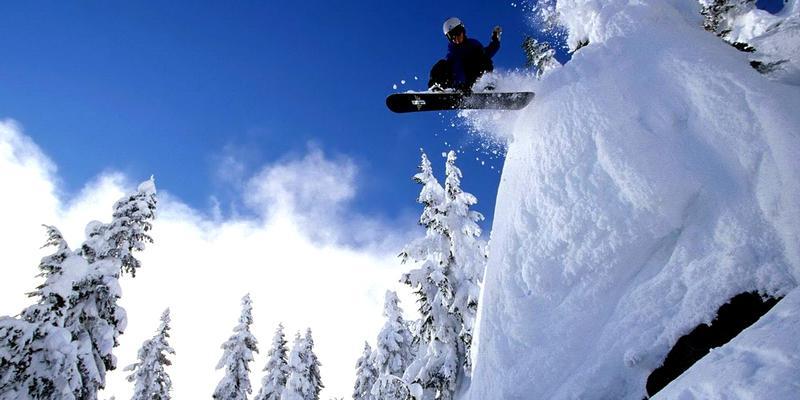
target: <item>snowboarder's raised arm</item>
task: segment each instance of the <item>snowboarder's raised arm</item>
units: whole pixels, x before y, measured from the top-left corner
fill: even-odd
[[[502,33],[502,29],[500,26],[496,26],[493,30],[491,39],[489,44],[485,48],[484,50],[487,57],[492,58],[498,51],[500,47],[500,37]]]

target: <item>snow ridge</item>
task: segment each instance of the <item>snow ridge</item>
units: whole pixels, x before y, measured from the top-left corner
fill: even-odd
[[[748,56],[703,29],[697,2],[670,0],[617,1],[562,0],[556,6],[573,48],[586,41],[569,62],[537,83],[537,101],[521,113],[507,116],[513,129],[499,192],[483,295],[478,348],[472,383],[466,398],[549,399],[599,398],[642,399],[648,374],[660,365],[676,340],[702,322],[711,322],[717,309],[736,294],[751,291],[778,296],[790,294],[800,279],[800,178],[800,140],[798,136],[800,95],[795,87],[772,81],[750,67]],[[783,373],[798,374],[790,368]]]

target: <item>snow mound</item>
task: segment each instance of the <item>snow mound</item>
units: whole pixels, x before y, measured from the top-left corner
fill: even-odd
[[[498,196],[483,297],[475,367],[467,398],[541,399],[642,399],[648,374],[660,366],[675,341],[701,323],[711,322],[720,306],[739,293],[754,291],[782,297],[794,289],[800,277],[800,136],[800,93],[797,88],[768,80],[749,65],[748,56],[703,30],[696,2],[673,0],[612,1],[560,0],[557,8],[569,31],[570,43],[590,42],[574,54],[572,61],[537,83],[537,97],[529,108],[496,125],[510,129],[511,138]]]

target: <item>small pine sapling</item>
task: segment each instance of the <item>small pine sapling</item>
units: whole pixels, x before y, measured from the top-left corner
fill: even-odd
[[[287,359],[288,351],[282,324],[280,324],[277,329],[274,336],[271,348],[266,356],[268,360],[264,369],[265,375],[263,379],[261,388],[254,400],[279,400],[284,390],[290,372]]]
[[[286,387],[281,396],[281,400],[309,400],[314,399],[315,391],[315,387],[310,374],[310,364],[307,355],[307,346],[305,339],[297,332],[288,360],[288,364],[290,372],[289,377],[287,380]]]
[[[314,351],[314,343],[310,327],[306,332],[305,339],[304,337],[306,359],[308,364],[309,376],[313,390],[313,400],[318,400],[320,392],[324,386],[321,379],[320,370],[321,363],[319,361]]]
[[[375,399],[371,393],[372,388],[378,377],[378,373],[374,365],[374,354],[368,342],[365,342],[364,350],[361,357],[357,360],[356,367],[356,379],[352,396],[354,400],[370,400]]]
[[[169,333],[170,313],[168,308],[161,316],[161,324],[156,333],[152,338],[145,341],[138,352],[138,361],[126,367],[125,370],[133,372],[126,378],[130,382],[134,382],[134,392],[132,400],[169,400],[171,397],[170,393],[172,384],[171,379],[164,368],[172,364],[167,355],[174,355],[176,351],[168,344]]]
[[[404,400],[408,398],[408,389],[402,377],[411,357],[410,353],[412,338],[407,324],[402,315],[402,310],[399,305],[399,300],[396,293],[392,291],[387,291],[385,298],[384,314],[386,321],[377,338],[377,346],[374,357],[374,364],[379,376],[371,391],[375,398],[390,400]]]
[[[214,400],[246,400],[252,390],[249,378],[249,363],[254,360],[253,352],[258,352],[256,338],[250,333],[250,326],[253,322],[252,315],[252,303],[249,294],[242,299],[242,310],[238,324],[234,329],[234,333],[221,347],[224,351],[216,369],[225,369],[225,375],[219,383],[213,395]]]

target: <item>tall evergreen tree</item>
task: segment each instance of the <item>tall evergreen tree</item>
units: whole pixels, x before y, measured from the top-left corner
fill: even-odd
[[[268,360],[264,369],[266,373],[262,381],[262,387],[254,400],[279,400],[284,390],[290,372],[287,359],[288,350],[283,330],[283,325],[279,324],[274,336],[271,348],[267,355]]]
[[[450,243],[448,259],[451,264],[448,276],[454,287],[453,297],[449,304],[451,312],[457,316],[460,327],[459,336],[464,346],[464,370],[468,375],[471,370],[470,351],[480,292],[479,284],[482,280],[487,260],[487,243],[480,238],[482,231],[478,223],[484,219],[483,215],[469,208],[478,203],[474,195],[463,191],[461,187],[462,173],[455,163],[457,158],[455,152],[450,151],[447,156],[445,191],[446,195],[444,229]]]
[[[374,364],[379,376],[371,391],[375,398],[387,400],[406,400],[408,396],[408,389],[402,377],[411,357],[410,353],[412,338],[407,324],[402,315],[402,311],[399,305],[399,300],[396,293],[392,291],[387,291],[385,298],[384,314],[386,321],[377,338],[377,346],[374,357]]]
[[[116,304],[121,294],[119,279],[124,272],[134,273],[141,265],[132,252],[144,250],[145,244],[152,241],[148,234],[156,209],[155,186],[152,179],[141,184],[135,193],[122,199],[115,204],[111,223],[91,222],[87,228],[87,239],[78,251],[71,251],[56,228],[48,227],[48,244],[58,247],[56,252],[42,260],[40,267],[44,281],[30,296],[37,298],[37,303],[25,309],[19,318],[0,318],[0,398],[75,399],[96,400],[98,390],[104,387],[106,372],[116,368],[116,360],[112,353],[118,338],[126,324],[125,310]]]
[[[378,373],[374,365],[374,353],[368,342],[365,342],[364,350],[361,357],[357,360],[356,367],[356,380],[352,397],[355,400],[373,400],[374,398],[371,392],[373,386],[377,380],[378,376]]]
[[[218,385],[213,395],[213,399],[224,400],[246,400],[252,390],[249,379],[249,363],[254,359],[253,352],[257,352],[257,341],[250,331],[250,326],[253,322],[252,315],[252,304],[249,294],[242,298],[242,310],[238,325],[234,329],[234,334],[220,347],[225,351],[218,364],[217,369],[225,368],[225,375]]]
[[[438,256],[443,253],[446,248],[446,243],[440,233],[441,215],[441,207],[444,202],[444,189],[433,174],[432,166],[426,154],[422,151],[419,172],[413,177],[414,181],[423,186],[417,200],[424,207],[418,222],[425,230],[425,237],[414,241],[405,247],[400,256],[403,263],[412,262],[421,263],[420,266],[402,275],[401,281],[411,287],[417,293],[420,318],[417,327],[417,335],[414,336],[415,346],[419,346],[421,342],[427,343],[430,339],[429,334],[433,331],[432,301],[438,289],[432,277],[439,264]]]
[[[426,399],[436,397],[445,398],[454,392],[457,368],[456,351],[448,348],[458,345],[456,327],[449,314],[444,295],[452,291],[449,287],[445,272],[449,243],[443,231],[445,198],[445,191],[434,176],[427,156],[423,152],[419,172],[414,177],[415,181],[423,186],[417,201],[424,206],[419,222],[425,229],[425,236],[410,243],[401,254],[403,262],[413,261],[421,266],[403,275],[402,281],[412,287],[417,295],[420,306],[420,317],[417,340],[419,351],[406,371],[403,379],[410,384],[418,386],[423,390],[422,397]],[[434,348],[438,350],[443,356],[433,353]],[[446,357],[445,353],[453,353]]]
[[[413,270],[404,276],[404,281],[412,286],[420,297],[420,302],[427,307],[418,326],[418,338],[421,342],[414,360],[404,373],[404,379],[422,390],[412,387],[415,397],[442,399],[451,399],[458,385],[471,370],[469,353],[480,282],[486,258],[486,245],[479,237],[481,233],[477,223],[484,217],[468,208],[477,202],[476,198],[460,189],[461,171],[455,166],[456,154],[452,151],[447,154],[446,181],[440,203],[430,205],[420,201],[425,207],[420,221],[426,228],[426,236],[411,243],[401,255],[405,261],[410,260],[421,264],[420,268]],[[419,182],[423,184],[423,193],[431,193],[438,185],[426,171],[429,167],[423,158]]]
[[[313,400],[319,400],[319,394],[323,386],[319,368],[321,365],[314,351],[314,343],[311,330],[312,329],[308,328],[304,339],[305,341],[305,351],[307,362],[308,362],[309,376],[313,389]]]
[[[168,344],[169,333],[170,313],[168,308],[161,316],[161,324],[156,333],[152,338],[144,342],[138,353],[138,361],[124,369],[133,372],[126,378],[130,382],[135,382],[133,400],[169,400],[172,382],[164,367],[171,365],[171,361],[167,358],[169,354],[175,354],[174,349]]]
[[[281,400],[310,400],[314,399],[315,393],[315,387],[310,374],[310,364],[307,355],[307,347],[306,340],[297,332],[289,357],[288,362],[290,373],[285,389],[282,394]]]

